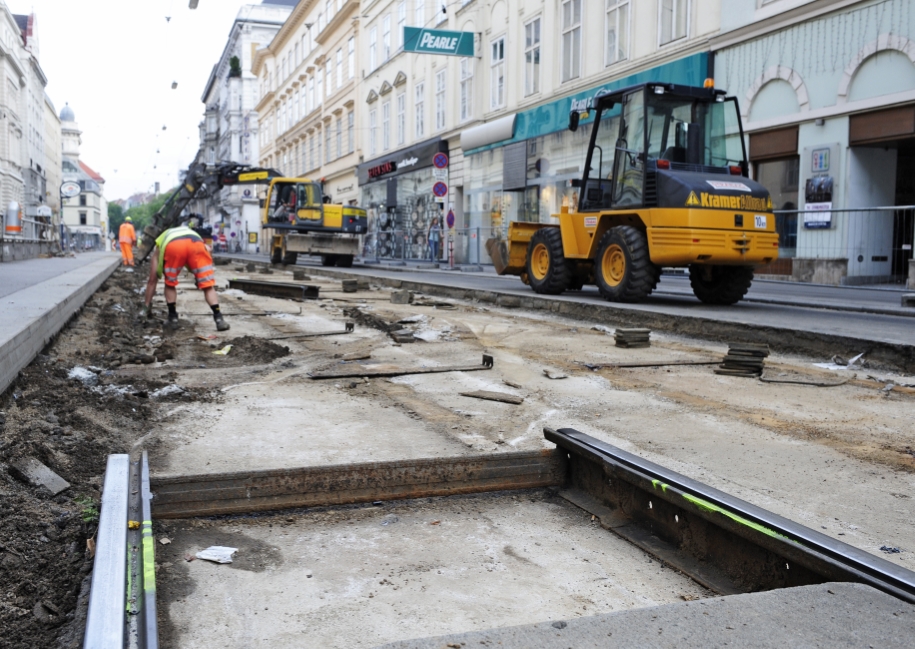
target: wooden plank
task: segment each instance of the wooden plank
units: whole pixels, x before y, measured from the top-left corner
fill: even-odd
[[[520,405],[524,400],[524,398],[506,393],[491,391],[484,391],[465,392],[459,393],[463,396],[485,400],[501,402],[516,405]]]

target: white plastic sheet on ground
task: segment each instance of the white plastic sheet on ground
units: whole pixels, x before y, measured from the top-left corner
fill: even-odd
[[[222,546],[211,546],[195,554],[196,558],[223,564],[232,562],[233,555],[238,551],[237,548],[234,548]]]

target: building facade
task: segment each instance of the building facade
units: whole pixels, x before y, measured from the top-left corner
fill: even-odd
[[[445,4],[415,0],[382,0],[364,4],[360,62],[364,71],[358,114],[365,161],[359,167],[362,202],[377,214],[377,250],[381,256],[412,258],[425,256],[432,218],[455,225],[451,232],[455,261],[462,263],[488,262],[484,242],[513,220],[550,222],[563,204],[575,205],[576,197],[570,181],[581,176],[590,128],[585,125],[574,134],[567,131],[569,109],[586,105],[597,92],[649,80],[701,85],[711,69],[707,43],[718,31],[721,3],[717,0],[661,0],[648,2],[563,0],[522,0],[518,2],[471,0]],[[475,57],[448,57],[404,51],[404,26],[476,33]],[[448,155],[445,172],[435,166],[437,152]]]
[[[62,163],[61,181],[72,181],[78,183],[81,191],[77,195],[62,199],[61,214],[61,240],[64,247],[72,250],[103,249],[107,246],[107,203],[104,197],[104,178],[78,158],[81,141],[81,132],[76,121],[74,112],[67,103],[60,111]]]
[[[749,134],[748,150],[754,177],[769,188],[776,208],[809,210],[779,217],[782,261],[773,271],[786,278],[835,284],[893,281],[906,275],[912,256],[915,210],[873,208],[915,205],[915,5],[909,0],[870,0],[866,2],[793,0],[733,0],[722,17],[722,33],[712,41],[717,81],[741,100],[744,125]]]
[[[208,163],[229,162],[251,165],[259,165],[260,155],[257,104],[260,97],[258,79],[252,71],[255,52],[269,44],[288,17],[296,0],[265,0],[260,4],[250,4],[241,7],[230,31],[225,48],[213,68],[201,98],[205,106],[204,118],[200,125],[200,145]],[[207,199],[195,202],[194,211],[202,215],[205,223],[213,227],[215,235],[224,235],[228,245],[235,249],[254,251],[257,243],[248,244],[249,234],[259,234],[260,220],[257,192],[252,186],[221,188]]]
[[[360,3],[356,0],[319,1],[300,0],[287,22],[267,48],[258,53],[255,72],[260,77],[261,99],[257,109],[261,119],[261,164],[275,168],[285,175],[308,177],[322,182],[325,194],[335,203],[352,204],[358,202],[359,194],[355,169],[361,154],[357,129],[356,106],[358,85],[357,42],[360,37]]]

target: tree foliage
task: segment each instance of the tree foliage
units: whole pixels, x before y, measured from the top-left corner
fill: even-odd
[[[138,237],[151,221],[154,214],[162,208],[168,198],[174,190],[169,191],[155,196],[148,202],[134,206],[125,211],[118,205],[109,203],[108,209],[109,221],[112,231],[116,234],[120,226],[129,215],[136,230]]]
[[[107,208],[108,221],[111,231],[116,234],[125,217],[123,208],[118,204],[109,202]]]

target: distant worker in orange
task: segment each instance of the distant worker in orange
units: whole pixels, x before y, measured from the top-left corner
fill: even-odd
[[[132,224],[132,219],[129,215],[119,228],[119,241],[121,250],[123,265],[128,266],[134,266],[134,261],[132,247],[136,244],[137,239],[134,227]]]
[[[159,278],[164,276],[164,295],[168,309],[168,324],[171,329],[178,329],[178,317],[176,308],[178,276],[182,269],[186,267],[194,274],[197,287],[204,292],[204,297],[212,311],[217,330],[224,331],[231,328],[221,314],[215,287],[215,269],[212,257],[206,247],[202,237],[189,227],[183,226],[166,230],[155,241],[156,245],[151,255],[150,272],[145,294],[147,317],[152,317],[152,301]]]

